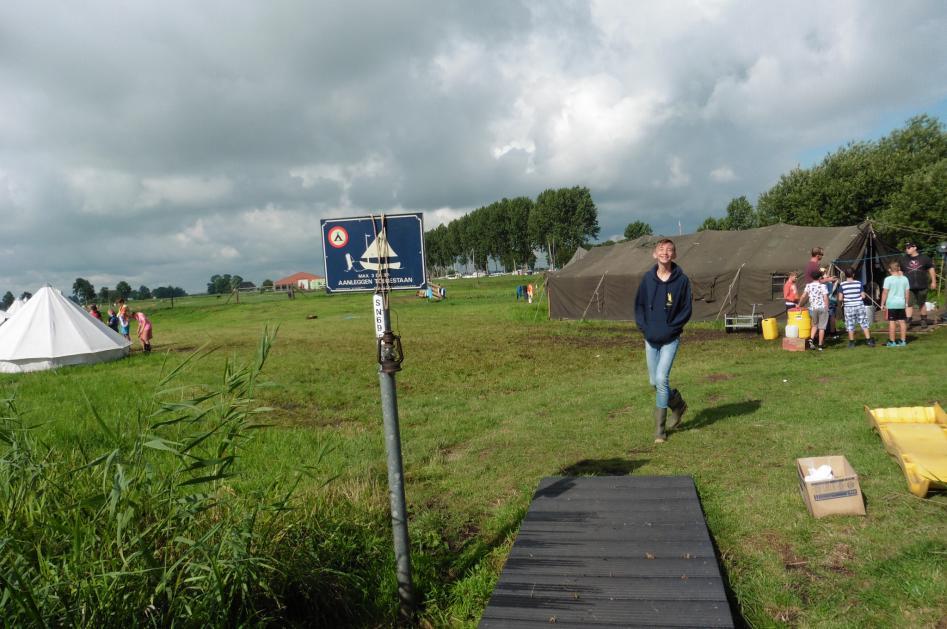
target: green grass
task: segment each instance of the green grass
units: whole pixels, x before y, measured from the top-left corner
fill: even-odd
[[[392,319],[407,356],[397,381],[415,580],[422,599],[421,619],[435,626],[476,626],[539,479],[550,474],[685,474],[693,476],[739,612],[754,626],[936,626],[947,618],[947,501],[942,494],[922,500],[909,495],[903,475],[866,422],[862,406],[922,405],[943,400],[947,331],[919,335],[904,349],[833,347],[822,353],[788,353],[754,335],[727,335],[712,324],[689,325],[671,377],[691,405],[683,427],[661,446],[652,444],[652,392],[647,382],[641,339],[631,323],[547,321],[545,300],[530,306],[514,300],[513,288],[522,277],[447,281],[448,301],[433,304],[402,292],[391,296]],[[294,516],[265,552],[273,563],[262,615],[244,621],[303,624],[315,617],[364,626],[393,624],[397,611],[371,299],[368,295],[299,294],[292,302],[282,295],[244,295],[240,304],[213,297],[184,298],[145,307],[155,326],[154,353],[108,364],[0,378],[0,397],[15,394],[18,410],[38,439],[66,457],[94,456],[110,449],[91,407],[111,429],[134,433],[141,410],[153,405],[155,382],[199,347],[216,350],[184,368],[182,398],[219,386],[227,365],[251,360],[265,325],[280,327],[254,395],[272,426],[243,441],[226,488],[239,497],[265,495],[310,465],[293,498]],[[869,515],[815,520],[807,514],[796,487],[795,457],[843,453],[859,473]],[[208,624],[223,624],[219,616],[207,615]]]

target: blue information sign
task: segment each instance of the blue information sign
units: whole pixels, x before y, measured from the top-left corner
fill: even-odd
[[[411,213],[321,220],[327,291],[334,292],[374,291],[379,288],[383,290],[418,289],[426,288],[422,213]]]

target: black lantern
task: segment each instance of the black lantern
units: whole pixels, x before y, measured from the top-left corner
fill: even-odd
[[[390,374],[400,371],[404,356],[400,336],[396,335],[390,330],[386,330],[378,341],[378,361],[381,366],[381,371],[385,373]]]

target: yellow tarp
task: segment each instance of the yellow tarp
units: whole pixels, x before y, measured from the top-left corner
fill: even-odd
[[[887,451],[897,460],[905,475],[911,492],[923,498],[931,488],[947,488],[947,415],[939,404],[927,407],[913,407],[865,409],[870,422],[880,435]]]

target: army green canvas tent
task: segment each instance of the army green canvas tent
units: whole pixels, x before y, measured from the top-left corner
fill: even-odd
[[[673,237],[677,251],[677,262],[691,279],[694,304],[693,320],[723,319],[727,314],[749,314],[753,308],[769,317],[785,311],[781,287],[790,271],[798,271],[800,292],[804,282],[801,276],[813,247],[820,246],[825,250],[823,264],[837,267],[854,266],[860,279],[876,294],[885,274],[883,268],[886,261],[899,253],[880,242],[868,221],[859,225],[846,227],[806,227],[781,224],[743,231],[705,231]],[[655,263],[651,255],[655,244],[662,236],[645,236],[613,245],[592,248],[580,259],[574,260],[560,271],[549,273],[547,281],[550,318],[561,319],[634,320],[634,297],[642,277]]]
[[[587,255],[588,250],[580,246],[576,250],[573,255],[570,259],[563,267],[563,268],[567,267],[575,262],[579,261]]]

